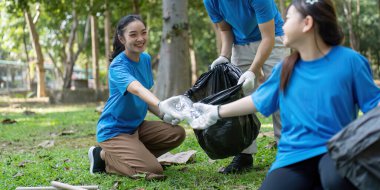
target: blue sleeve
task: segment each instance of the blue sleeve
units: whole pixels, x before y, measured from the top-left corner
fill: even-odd
[[[222,16],[220,14],[217,7],[216,6],[215,2],[211,0],[204,0],[204,5],[212,22],[215,23],[222,22],[220,21],[224,20]]]
[[[357,55],[354,59],[352,64],[354,68],[353,69],[354,74],[353,81],[354,98],[356,102],[359,106],[361,110],[365,113],[369,111],[378,105],[380,98],[380,90],[376,85],[373,80],[371,69],[367,59],[361,55]]]
[[[151,89],[153,87],[154,83],[153,77],[152,64],[151,59],[152,61],[152,59],[148,53],[149,70],[148,70],[150,73],[150,84],[149,89]]]
[[[117,88],[120,93],[124,95],[127,93],[127,89],[131,82],[138,80],[132,75],[134,74],[130,72],[132,71],[125,65],[127,64],[122,64],[114,63],[116,64],[111,64],[110,69],[110,74],[109,78],[110,82],[114,84]]]
[[[279,64],[278,64],[273,68],[271,76],[269,77],[267,81],[262,84],[251,96],[253,102],[257,110],[265,116],[267,117],[279,109],[279,98],[280,92],[279,90],[280,82],[281,66],[280,68],[281,63]]]
[[[267,22],[275,18],[274,7],[275,5],[273,0],[252,0],[251,3],[251,7],[254,9],[256,16],[258,24],[266,23]]]
[[[149,85],[148,89],[151,89],[153,87],[154,83],[152,69],[151,60],[151,56],[147,53],[146,53],[148,60],[147,59],[148,65],[147,63],[148,67],[149,68],[147,68],[149,72]]]

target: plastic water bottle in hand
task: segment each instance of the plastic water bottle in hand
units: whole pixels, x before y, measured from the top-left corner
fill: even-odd
[[[198,110],[193,107],[193,102],[187,97],[182,95],[181,94],[180,99],[175,106],[176,110],[187,120],[190,125],[191,125],[192,121],[200,116],[202,113]]]

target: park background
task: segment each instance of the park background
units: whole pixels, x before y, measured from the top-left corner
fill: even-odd
[[[211,22],[201,0],[190,1],[186,0],[94,0],[90,1],[80,0],[67,1],[63,0],[0,0],[0,35],[2,39],[0,45],[0,117],[2,122],[0,126],[0,189],[13,189],[18,186],[47,186],[52,179],[76,185],[87,184],[96,184],[106,189],[257,189],[274,159],[276,148],[273,144],[271,120],[258,114],[263,127],[258,139],[259,145],[259,152],[255,158],[255,169],[251,172],[241,175],[223,175],[216,172],[218,168],[227,164],[231,159],[211,161],[199,146],[191,129],[186,123],[182,123],[187,132],[187,141],[173,152],[192,150],[198,150],[194,163],[169,167],[165,170],[168,180],[161,182],[148,182],[144,180],[134,180],[124,177],[100,174],[93,176],[88,173],[87,147],[95,144],[96,123],[99,116],[98,111],[108,96],[107,74],[115,26],[121,17],[130,14],[140,14],[146,23],[149,30],[149,42],[147,51],[152,57],[152,67],[156,82],[152,90],[159,98],[164,99],[174,95],[183,94],[208,67],[217,56],[220,48],[220,38],[215,32],[216,28]],[[369,59],[375,80],[380,78],[380,0],[335,0],[339,21],[345,35],[344,45],[353,48]],[[283,16],[291,0],[276,0],[277,5]],[[146,119],[159,119],[149,114]]]

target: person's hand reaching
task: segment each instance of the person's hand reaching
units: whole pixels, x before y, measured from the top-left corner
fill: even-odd
[[[219,106],[210,105],[201,103],[197,103],[193,104],[193,107],[201,113],[202,113],[199,117],[195,119],[191,122],[191,126],[193,129],[200,130],[206,129],[217,122],[220,118],[219,113]]]
[[[229,63],[229,62],[228,58],[227,58],[223,56],[219,56],[218,58],[213,61],[211,65],[211,69],[214,69],[215,67],[216,66],[223,63]]]
[[[158,107],[160,112],[160,115],[167,115],[173,118],[174,119],[183,120],[183,118],[182,114],[178,111],[176,109],[176,104],[178,104],[180,100],[180,96],[176,96],[169,98],[158,103]]]
[[[248,70],[249,71],[244,72],[243,75],[241,75],[238,81],[238,85],[239,84],[243,83],[242,88],[245,95],[247,95],[254,89],[255,81],[255,74],[252,72]]]

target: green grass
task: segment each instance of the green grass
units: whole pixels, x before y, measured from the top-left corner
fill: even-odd
[[[198,144],[191,128],[183,122],[188,137],[181,146],[171,152],[175,153],[192,149],[197,151],[194,163],[167,167],[163,173],[168,177],[165,181],[153,181],[149,182],[142,179],[134,180],[127,177],[105,174],[90,175],[87,153],[89,147],[96,144],[95,135],[97,122],[99,115],[95,110],[96,104],[88,104],[84,105],[35,105],[27,109],[36,113],[32,115],[23,114],[24,108],[18,108],[0,107],[0,119],[10,118],[18,122],[13,124],[0,124],[0,189],[14,189],[19,186],[49,186],[52,180],[75,185],[98,185],[103,189],[258,189],[275,157],[275,149],[265,148],[268,144],[274,141],[273,136],[269,135],[259,136],[258,141],[259,150],[255,157],[254,170],[240,175],[223,175],[216,172],[219,168],[228,164],[232,158],[213,161],[209,159]],[[261,132],[272,132],[271,118],[259,117],[263,124]],[[37,145],[46,140],[54,140],[54,146],[49,148],[42,148]],[[75,133],[67,135],[62,135],[62,131],[71,131]],[[157,120],[154,116],[148,115],[146,120]]]

